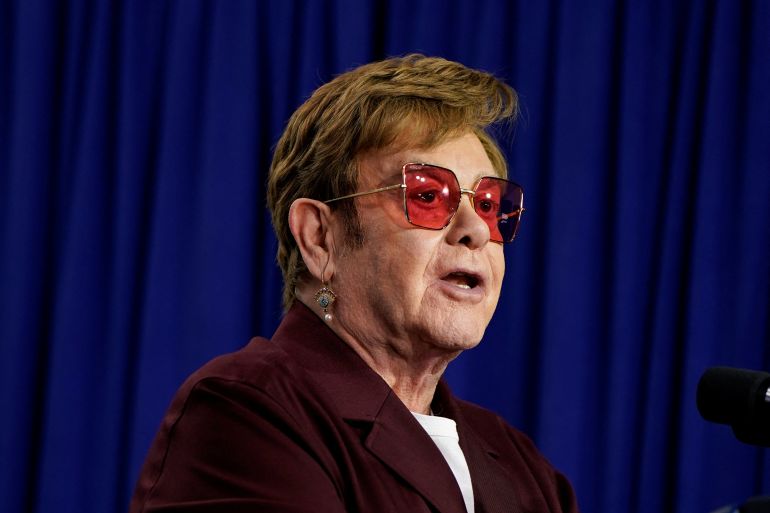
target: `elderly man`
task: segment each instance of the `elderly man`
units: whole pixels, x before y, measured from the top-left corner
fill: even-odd
[[[149,453],[134,494],[130,511],[259,512],[570,512],[578,510],[570,484],[540,454],[529,439],[492,412],[455,398],[440,377],[451,360],[479,343],[495,309],[504,273],[503,244],[513,241],[523,209],[522,188],[506,179],[505,159],[485,128],[517,113],[516,92],[492,76],[443,59],[412,55],[362,66],[323,85],[293,114],[275,152],[269,180],[269,204],[279,242],[278,258],[285,280],[284,303],[287,313],[271,340],[255,338],[243,350],[217,358],[192,375],[177,393]]]

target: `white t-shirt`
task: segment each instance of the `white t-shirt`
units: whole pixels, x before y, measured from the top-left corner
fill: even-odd
[[[468,513],[474,513],[474,499],[472,485],[468,465],[459,443],[459,438],[454,420],[444,417],[427,415],[411,412],[434,442],[446,460],[456,479],[461,491],[465,504]]]

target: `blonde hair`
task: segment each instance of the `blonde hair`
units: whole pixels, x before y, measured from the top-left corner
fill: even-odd
[[[505,176],[507,172],[504,156],[487,129],[492,124],[505,119],[515,119],[518,112],[518,98],[514,90],[490,74],[444,59],[412,54],[364,65],[342,74],[320,87],[292,115],[276,147],[269,174],[267,197],[278,242],[277,259],[284,277],[283,306],[288,310],[295,298],[294,288],[307,270],[289,228],[288,213],[293,200],[303,197],[326,200],[356,192],[358,181],[357,157],[364,152],[383,149],[408,137],[408,146],[415,148],[430,148],[456,135],[470,130],[478,136],[499,176]],[[331,205],[339,209],[347,228],[347,243],[354,247],[362,241],[360,224],[353,201],[343,201]]]

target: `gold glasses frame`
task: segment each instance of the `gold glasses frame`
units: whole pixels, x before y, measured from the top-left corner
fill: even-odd
[[[401,183],[382,187],[367,191],[350,194],[324,201],[327,204],[346,199],[370,195],[397,189],[402,189],[403,208],[405,217],[410,224],[420,228],[434,230],[441,230],[450,224],[459,208],[459,203],[463,194],[467,194],[475,213],[475,198],[479,184],[485,179],[492,179],[508,183],[521,191],[521,202],[513,212],[499,216],[498,221],[507,219],[517,216],[516,225],[510,240],[492,240],[499,243],[511,242],[515,239],[522,214],[525,210],[523,204],[523,188],[515,182],[496,176],[483,176],[477,179],[472,189],[461,188],[456,174],[450,169],[444,167],[426,163],[409,162],[403,165],[401,171],[402,179]],[[407,196],[405,192],[407,188],[406,179],[406,172],[415,166],[428,167],[448,172],[453,176],[460,192],[458,201],[444,225],[440,227],[432,227],[420,225],[411,219],[407,205]]]

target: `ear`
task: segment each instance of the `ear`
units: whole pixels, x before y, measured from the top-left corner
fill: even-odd
[[[289,212],[289,226],[308,270],[318,281],[329,281],[334,274],[334,232],[332,228],[333,218],[330,208],[323,202],[307,198],[298,198],[291,204]]]

